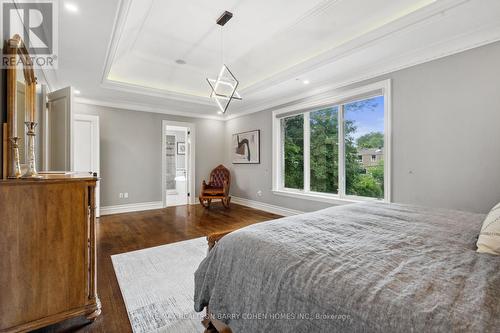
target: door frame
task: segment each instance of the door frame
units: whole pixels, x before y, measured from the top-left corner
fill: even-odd
[[[187,145],[189,154],[188,163],[188,179],[189,184],[188,191],[191,194],[188,198],[188,204],[195,204],[195,181],[196,183],[195,174],[195,159],[196,127],[194,123],[186,122],[181,122],[165,120],[162,120],[161,152],[162,168],[161,186],[162,190],[162,205],[165,209],[167,207],[166,186],[166,157],[165,153],[166,149],[166,143],[165,138],[167,134],[167,126],[186,127],[190,133],[187,139],[191,142]]]
[[[74,111],[73,90],[72,86],[53,91],[47,92],[47,90],[42,88],[42,95],[44,106],[43,108],[42,121],[43,130],[41,132],[43,136],[42,142],[43,152],[42,158],[43,170],[48,171],[52,168],[51,161],[50,132],[51,134],[50,121],[51,113],[50,103],[62,98],[66,98],[68,113],[66,121],[66,136],[65,140],[66,148],[65,146],[66,153],[65,170],[50,170],[53,171],[73,171],[73,137],[73,121]]]
[[[97,172],[99,178],[100,176],[100,135],[99,116],[95,115],[79,114],[74,113],[73,116],[73,135],[77,134],[74,130],[74,122],[79,121],[87,122],[91,123],[92,129],[92,141],[91,145],[95,148],[95,155],[91,157],[97,160],[97,162],[94,160],[92,164],[95,162],[96,170],[73,170],[76,171],[88,171]],[[98,182],[96,186],[96,217],[100,217],[100,182]],[[75,150],[72,145],[72,149],[73,153]],[[74,160],[73,160],[71,165],[74,165]],[[72,154],[73,158],[74,158],[74,154]]]

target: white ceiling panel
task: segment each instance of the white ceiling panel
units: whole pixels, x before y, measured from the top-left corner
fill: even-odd
[[[209,99],[210,88],[204,79],[217,76],[222,62],[226,63],[238,79],[243,100],[233,102],[228,113],[232,116],[259,110],[328,88],[336,87],[500,40],[500,0],[310,0],[306,1],[274,0],[221,0],[217,1],[195,0],[74,0],[80,9],[78,13],[68,13],[61,7],[59,43],[59,71],[43,73],[53,89],[70,84],[82,91],[81,100],[98,102],[104,105],[129,105],[141,110],[209,117],[217,117],[215,104]],[[224,10],[232,11],[235,15],[224,28],[224,59],[221,58],[221,29],[214,22]],[[301,83],[306,78],[312,83],[306,86]]]

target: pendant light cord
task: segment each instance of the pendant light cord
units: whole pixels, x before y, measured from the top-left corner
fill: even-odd
[[[225,65],[224,64],[224,51],[223,34],[223,27],[222,25],[220,29],[221,33],[221,66]]]

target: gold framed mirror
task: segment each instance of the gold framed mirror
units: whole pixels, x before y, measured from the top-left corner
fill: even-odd
[[[19,35],[15,35],[6,43],[5,50],[8,59],[7,70],[7,121],[6,132],[7,148],[7,152],[3,167],[4,173],[9,178],[21,178],[21,169],[27,164],[28,156],[28,151],[25,122],[35,122],[36,115],[35,114],[36,109],[35,105],[37,80],[34,74],[33,64],[27,48]]]

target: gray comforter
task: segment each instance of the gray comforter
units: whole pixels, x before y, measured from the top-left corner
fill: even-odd
[[[484,215],[395,204],[369,203],[342,206],[254,225],[234,232],[223,238],[200,265],[195,275],[195,310],[200,311],[209,304],[210,310],[215,316],[228,324],[236,332],[336,332],[341,331],[372,332],[498,332],[500,328],[500,256],[475,253],[475,243]]]

